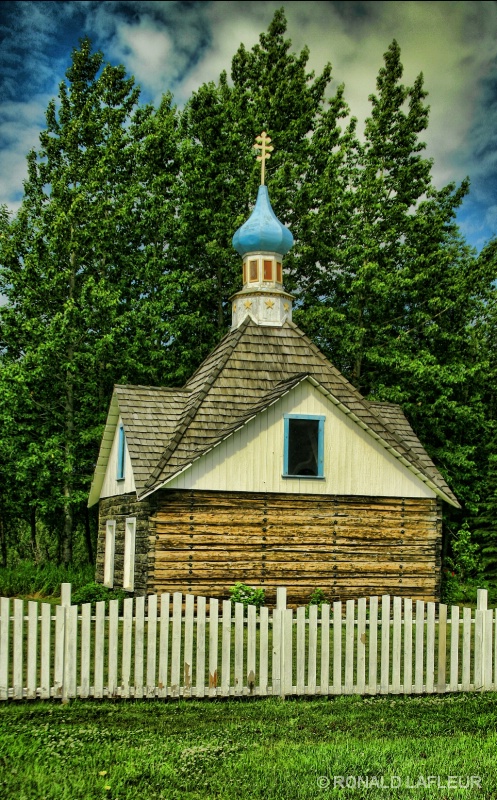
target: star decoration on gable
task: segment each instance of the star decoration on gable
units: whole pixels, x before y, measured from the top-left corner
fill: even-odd
[[[274,301],[271,299],[269,299],[265,301],[267,308],[273,308],[274,306]]]
[[[288,303],[284,303],[284,311],[287,312],[289,311],[289,305]]]
[[[245,308],[247,309],[251,308],[252,304],[252,302],[248,300],[247,299],[244,303]]]
[[[236,312],[237,308],[236,302],[234,305],[233,303],[233,311]]]

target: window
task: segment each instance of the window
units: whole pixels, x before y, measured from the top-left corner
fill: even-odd
[[[127,518],[125,525],[124,558],[123,581],[123,588],[128,591],[133,591],[134,589],[135,546],[136,524],[136,518]]]
[[[310,478],[323,478],[324,447],[324,416],[290,415],[285,415],[284,420],[284,476],[292,476]]]
[[[114,564],[115,542],[115,534],[116,524],[115,520],[107,520],[106,525],[105,547],[104,560],[104,585],[110,588],[113,588],[114,578]]]
[[[276,267],[277,276],[276,277],[277,282],[282,283],[282,266],[281,262],[277,262]]]
[[[251,260],[249,263],[249,267],[250,281],[255,283],[258,279],[258,264],[257,260]]]
[[[247,283],[247,263],[245,260],[243,263],[243,284]]]
[[[264,272],[264,281],[271,281],[273,280],[272,273],[273,262],[270,260],[264,260],[263,264]]]
[[[117,480],[123,480],[125,477],[125,455],[126,445],[124,429],[121,423],[119,427],[118,440],[117,469]]]

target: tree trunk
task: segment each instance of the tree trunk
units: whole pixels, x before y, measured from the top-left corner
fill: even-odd
[[[36,558],[37,554],[36,524],[36,510],[33,506],[30,511],[30,534],[33,557]]]
[[[3,517],[0,513],[0,549],[2,564],[3,568],[7,566],[7,547],[6,532]]]
[[[88,557],[88,563],[93,565],[94,561],[94,556],[90,525],[89,510],[87,506],[85,508],[84,524],[85,534],[85,539]]]

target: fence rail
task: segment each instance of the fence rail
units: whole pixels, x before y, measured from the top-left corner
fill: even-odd
[[[412,694],[497,690],[497,611],[487,609],[487,590],[478,590],[477,609],[455,607],[391,596],[363,598],[316,607],[286,608],[286,589],[278,589],[276,609],[248,607],[246,615],[241,604],[178,593],[125,599],[120,617],[118,601],[97,602],[93,612],[90,604],[71,605],[71,584],[62,584],[61,606],[28,601],[17,599],[0,598],[0,700],[16,699],[92,697],[150,698],[318,695],[363,694]]]

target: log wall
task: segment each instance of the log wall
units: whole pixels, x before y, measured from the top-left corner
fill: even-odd
[[[314,588],[322,588],[330,599],[343,599],[368,595],[393,594],[428,600],[439,600],[441,561],[441,502],[433,499],[373,497],[234,493],[221,492],[161,490],[155,494],[150,524],[148,592],[179,591],[208,596],[228,597],[230,588],[238,581],[266,589],[266,602],[273,603],[277,586],[287,586],[289,605],[304,604]]]

